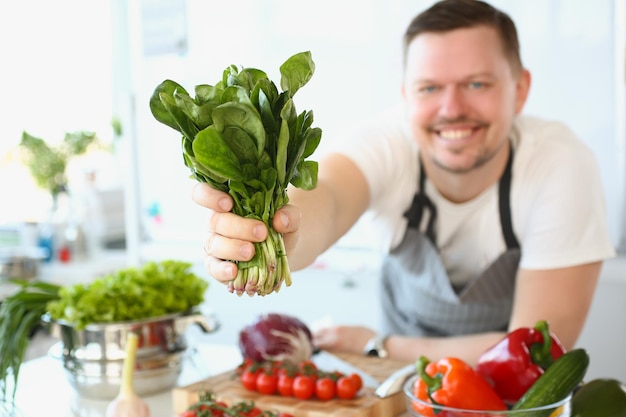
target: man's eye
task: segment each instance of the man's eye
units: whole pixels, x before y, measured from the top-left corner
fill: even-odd
[[[422,94],[427,94],[432,93],[437,91],[439,89],[435,86],[433,85],[429,85],[427,86],[422,86],[418,88],[418,92]]]
[[[471,89],[481,89],[486,87],[486,83],[478,81],[473,81],[468,84],[468,87]]]

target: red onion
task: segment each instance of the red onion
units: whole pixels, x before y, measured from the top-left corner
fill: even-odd
[[[313,351],[312,334],[307,325],[295,317],[283,314],[269,313],[259,317],[255,323],[247,326],[239,333],[239,345],[243,358],[258,361],[270,360],[297,363],[311,358]]]

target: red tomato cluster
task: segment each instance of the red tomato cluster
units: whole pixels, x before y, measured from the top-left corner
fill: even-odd
[[[263,411],[251,401],[246,402],[242,401],[229,406],[224,402],[215,400],[213,393],[208,392],[200,395],[199,401],[189,407],[187,411],[182,413],[177,417],[294,417],[290,414],[286,413],[281,413],[270,411]]]
[[[357,374],[346,375],[339,372],[326,372],[319,370],[313,362],[307,360],[297,364],[285,363],[271,361],[257,362],[246,360],[237,369],[242,384],[246,389],[266,395],[279,395],[288,397],[292,396],[302,400],[306,400],[314,398],[325,401],[335,398],[346,399],[353,399],[363,386],[361,377]]]

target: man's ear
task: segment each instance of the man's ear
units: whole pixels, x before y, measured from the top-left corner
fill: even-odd
[[[530,72],[526,69],[522,69],[517,81],[516,86],[516,94],[515,113],[518,114],[522,111],[529,94],[531,83],[531,76]]]

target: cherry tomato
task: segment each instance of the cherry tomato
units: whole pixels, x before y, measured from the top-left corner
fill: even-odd
[[[179,416],[177,417],[197,417],[197,416],[196,412],[188,410],[189,411],[184,411],[183,413],[179,414]]]
[[[282,374],[278,376],[277,390],[281,396],[289,397],[293,395],[293,387],[295,378],[286,374]]]
[[[359,392],[363,386],[363,383],[362,378],[359,374],[353,373],[348,376],[355,382],[356,388],[356,392]]]
[[[297,398],[303,400],[309,399],[314,396],[315,390],[315,378],[309,375],[299,375],[294,378],[293,391],[293,395]]]
[[[336,391],[336,382],[330,377],[327,376],[320,378],[316,381],[315,390],[315,394],[317,398],[323,401],[327,401],[335,397]]]
[[[258,369],[247,368],[242,374],[240,378],[243,386],[248,390],[252,391],[256,391],[257,387],[257,380],[260,373]]]
[[[292,363],[286,362],[282,362],[278,368],[276,369],[276,373],[277,373],[279,377],[284,374],[289,375],[287,376],[295,377],[298,372],[299,372],[299,366]]]
[[[317,367],[313,361],[309,360],[305,360],[299,363],[299,370],[301,374],[306,375],[316,375],[318,370]]]
[[[336,391],[337,396],[341,399],[352,399],[356,396],[357,390],[357,386],[353,378],[349,376],[345,376],[338,379],[336,385]]]
[[[245,370],[254,365],[254,361],[251,359],[244,359],[244,361],[237,367],[236,372],[238,376],[241,376]]]
[[[339,379],[340,377],[345,376],[342,372],[336,370],[330,373],[329,374],[330,377],[335,381]]]
[[[209,409],[211,412],[210,416],[213,417],[222,417],[226,414],[225,413],[223,409],[227,409],[228,405],[224,402],[218,401],[213,404]]]
[[[216,409],[212,407],[207,411],[210,411],[210,414],[206,414],[202,413],[199,415],[205,415],[213,417],[223,417],[224,415],[224,411],[217,409]]]
[[[263,413],[262,410],[257,407],[252,407],[250,410],[246,411],[240,411],[239,414],[242,417],[255,417],[259,416]]]
[[[278,383],[278,376],[270,371],[266,371],[258,374],[256,382],[256,390],[260,393],[266,395],[272,395],[276,392]]]
[[[203,399],[204,403],[198,405],[192,409],[187,411],[191,411],[191,414],[184,414],[178,417],[204,417],[208,416],[213,417],[224,417],[224,409],[228,409],[228,405],[221,401],[208,400],[204,400]]]
[[[278,417],[295,417],[292,414],[286,413],[279,413]]]

